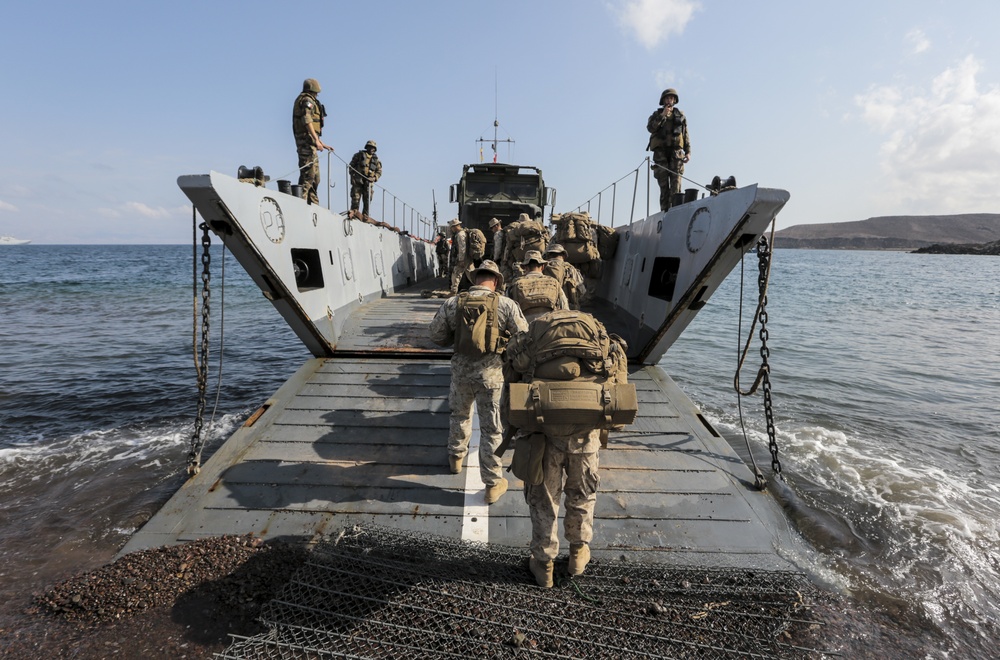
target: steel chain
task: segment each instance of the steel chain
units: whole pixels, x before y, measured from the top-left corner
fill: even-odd
[[[201,245],[203,249],[201,257],[202,269],[201,277],[202,283],[201,336],[196,363],[198,394],[197,411],[188,459],[187,470],[190,476],[196,475],[200,471],[201,455],[204,442],[202,434],[206,404],[209,352],[210,304],[210,269],[211,257],[210,253],[211,239],[207,222],[202,222],[199,227],[202,231]]]
[[[760,328],[759,332],[761,363],[760,369],[768,443],[771,456],[771,465],[773,473],[783,480],[781,465],[778,456],[779,451],[776,438],[769,373],[769,349],[767,342],[769,335],[767,327],[768,316],[767,311],[767,288],[770,266],[770,247],[766,236],[760,236],[757,246],[759,265],[759,276],[758,280],[760,300],[759,305],[759,314]]]

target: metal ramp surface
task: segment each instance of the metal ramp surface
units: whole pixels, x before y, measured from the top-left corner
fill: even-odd
[[[251,533],[263,538],[290,537],[314,540],[350,524],[375,525],[526,549],[530,536],[530,522],[520,483],[510,472],[511,490],[495,505],[486,506],[475,447],[470,449],[465,471],[453,476],[447,466],[449,354],[417,337],[442,301],[413,294],[385,298],[360,308],[342,342],[345,356],[311,359],[265,403],[264,412],[235,433],[145,526],[133,536],[121,553],[217,535]],[[609,448],[601,451],[600,483],[595,518],[594,556],[686,565],[783,569],[793,567],[798,540],[772,496],[754,490],[752,473],[730,447],[701,418],[697,409],[661,368],[643,367],[630,375],[638,390],[640,409],[635,424],[610,436]],[[473,444],[478,446],[478,423],[474,423]],[[379,347],[394,356],[379,357]]]

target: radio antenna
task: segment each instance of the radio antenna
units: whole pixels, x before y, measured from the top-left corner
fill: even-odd
[[[498,151],[497,147],[498,143],[506,143],[508,147],[508,160],[510,160],[511,154],[511,148],[515,141],[509,137],[509,133],[505,139],[499,139],[498,131],[500,127],[498,119],[498,78],[496,68],[495,69],[495,113],[493,125],[493,137],[492,141],[482,137],[476,140],[479,150],[480,162],[484,162],[483,153],[483,145],[489,142],[492,152],[492,163],[498,163]]]

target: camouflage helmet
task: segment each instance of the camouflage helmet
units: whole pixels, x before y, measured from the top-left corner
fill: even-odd
[[[558,254],[566,255],[567,253],[564,247],[556,243],[551,243],[545,251],[544,256],[548,257],[550,255],[560,255]]]
[[[488,224],[488,228],[492,229],[493,227],[498,226],[502,224],[500,220],[495,217],[490,220]]]
[[[303,92],[312,92],[317,94],[321,92],[321,88],[319,83],[316,79],[310,78],[303,81]]]
[[[370,146],[373,150],[377,150],[377,146],[375,141],[373,140],[368,140],[365,145],[365,149],[369,148]]]
[[[673,95],[675,99],[675,104],[679,102],[679,96],[677,92],[674,88],[668,88],[662,92],[661,96],[659,101],[660,105],[664,105],[667,95]]]
[[[468,278],[474,285],[479,274],[484,272],[489,273],[495,276],[497,281],[496,290],[499,291],[503,289],[505,280],[503,275],[495,262],[487,259],[482,261],[478,268],[471,269],[468,273]]]

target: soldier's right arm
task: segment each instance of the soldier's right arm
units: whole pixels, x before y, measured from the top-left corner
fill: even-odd
[[[439,309],[430,324],[429,333],[430,338],[436,345],[444,347],[452,345],[454,341],[454,317],[457,298],[453,297],[445,301]]]

